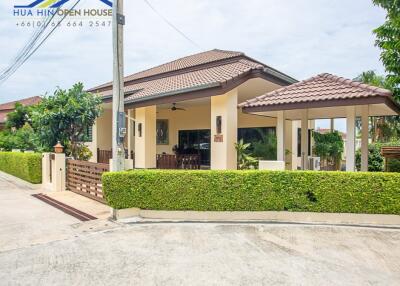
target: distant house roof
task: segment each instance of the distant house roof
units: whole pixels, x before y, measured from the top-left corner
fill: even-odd
[[[280,85],[287,85],[296,82],[296,80],[286,75],[251,58],[247,57],[244,53],[238,52],[218,50],[211,50],[182,58],[129,76],[124,78],[125,88],[125,99],[126,103],[138,102],[163,97],[188,93],[190,92],[211,89],[221,89],[230,84],[233,86],[238,83],[246,77],[250,78],[259,76],[264,77]],[[98,93],[105,98],[110,98],[112,94],[112,83],[110,82],[91,89],[87,91]]]
[[[35,97],[31,97],[15,101],[8,102],[6,103],[0,104],[0,124],[6,123],[5,122],[7,118],[7,114],[13,111],[14,111],[16,102],[17,103],[19,103],[25,106],[29,106],[34,105],[39,103],[42,99],[40,96],[33,96]]]
[[[386,103],[399,111],[399,107],[394,101],[392,97],[392,93],[388,90],[381,88],[372,86],[333,75],[327,73],[323,73],[311,78],[276,90],[246,101],[238,105],[248,111],[254,111],[259,110],[266,111],[308,108],[353,104]]]

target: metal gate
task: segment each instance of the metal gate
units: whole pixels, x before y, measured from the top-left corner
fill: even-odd
[[[66,185],[67,189],[71,191],[103,203],[105,203],[102,190],[102,173],[109,171],[109,165],[100,163],[94,163],[83,161],[68,159],[66,163],[67,167],[66,178],[67,176]]]

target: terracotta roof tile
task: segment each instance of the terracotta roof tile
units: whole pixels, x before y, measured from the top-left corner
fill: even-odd
[[[147,81],[140,82],[125,87],[125,93],[135,92],[133,94],[126,97],[126,101],[138,99],[148,96],[152,96],[170,92],[178,92],[185,89],[203,87],[209,85],[219,85],[251,71],[258,69],[263,69],[263,65],[245,59],[241,59],[235,62],[228,63],[204,69],[178,74]],[[100,92],[100,96],[112,96],[112,89]]]
[[[34,105],[38,103],[42,100],[40,96],[35,96],[33,97],[27,98],[20,100],[0,104],[0,123],[4,123],[5,122],[7,118],[7,114],[13,111],[14,111],[16,102],[20,103],[25,106],[29,106]]]
[[[324,73],[308,79],[298,82],[246,101],[240,104],[239,107],[252,107],[299,103],[331,100],[338,99],[348,99],[378,96],[384,96],[389,97],[393,94],[388,90],[381,88],[368,85],[326,73]]]
[[[214,62],[227,59],[245,55],[243,53],[239,52],[214,49],[214,50],[204,52],[184,57],[161,65],[139,72],[128,76],[124,78],[125,82],[141,79],[148,77],[176,71]],[[88,90],[91,91],[109,86],[113,83],[109,82],[107,83]]]
[[[15,106],[16,103],[20,103],[25,106],[35,105],[41,101],[41,97],[39,96],[35,96],[33,97],[27,98],[20,100],[0,104],[0,110],[14,110]]]
[[[297,81],[288,76],[250,58],[239,52],[216,50],[211,50],[179,59],[126,77],[124,79],[126,101],[132,101],[144,99],[152,96],[178,94],[191,89],[197,89],[217,86],[256,70],[261,70],[283,80],[287,84]],[[111,82],[88,90],[91,92],[97,92],[104,97],[108,97],[112,95],[112,87]]]

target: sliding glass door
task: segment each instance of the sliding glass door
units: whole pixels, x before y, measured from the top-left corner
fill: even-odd
[[[179,130],[179,137],[178,152],[181,154],[200,154],[200,165],[210,166],[210,148],[211,142],[210,140],[211,134],[210,130],[205,129],[203,130]]]

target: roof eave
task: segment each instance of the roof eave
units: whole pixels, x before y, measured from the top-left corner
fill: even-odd
[[[317,101],[299,102],[279,104],[268,105],[250,106],[242,105],[240,106],[245,113],[266,112],[286,110],[307,109],[317,108],[347,106],[358,105],[381,104],[385,104],[396,113],[400,115],[400,106],[392,97],[386,96],[372,96],[368,97],[358,98],[341,99]]]

